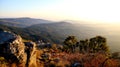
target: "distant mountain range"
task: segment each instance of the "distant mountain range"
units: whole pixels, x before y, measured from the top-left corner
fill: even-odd
[[[0,24],[7,25],[8,26],[21,27],[26,27],[36,24],[49,23],[54,23],[52,21],[40,19],[37,19],[26,17],[22,18],[0,18]]]

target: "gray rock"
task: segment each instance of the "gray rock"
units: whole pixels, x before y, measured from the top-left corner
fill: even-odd
[[[18,63],[22,64],[23,62],[24,66],[22,67],[28,67],[32,66],[36,67],[36,47],[35,49],[36,45],[34,42],[28,42],[24,44],[22,41],[22,38],[20,36],[10,32],[4,31],[0,31],[0,56],[2,56],[7,59],[10,63],[15,63],[20,64]]]
[[[19,63],[24,62],[25,64],[26,60],[26,55],[24,51],[25,47],[23,41],[22,43],[22,38],[21,37],[10,32],[4,31],[0,31],[0,54],[3,56],[12,63],[15,62]]]

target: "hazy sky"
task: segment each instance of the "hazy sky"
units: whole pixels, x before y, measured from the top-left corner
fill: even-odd
[[[0,0],[0,17],[27,17],[38,18],[42,18],[52,20],[78,20],[87,21],[104,22],[111,22],[120,23],[120,0]]]

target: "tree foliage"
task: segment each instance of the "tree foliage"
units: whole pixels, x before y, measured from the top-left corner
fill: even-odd
[[[75,47],[78,41],[77,40],[75,36],[69,36],[65,39],[64,43],[65,45],[64,44],[65,49],[67,49],[69,51],[73,50],[71,51],[74,52],[75,48]],[[70,50],[69,50],[69,49],[70,49]]]
[[[79,43],[75,36],[69,36],[65,39],[64,44],[64,48],[70,51],[74,52],[77,47],[79,47],[79,51],[82,52],[93,52],[91,53],[96,52],[100,52],[98,51],[107,52],[105,53],[109,52],[109,47],[108,49],[106,38],[102,37],[103,36],[98,36],[88,39],[84,40],[80,40]]]
[[[105,38],[101,36],[97,36],[95,37],[90,39],[89,46],[91,51],[94,52],[103,51],[108,52],[109,50],[107,44],[106,38]]]

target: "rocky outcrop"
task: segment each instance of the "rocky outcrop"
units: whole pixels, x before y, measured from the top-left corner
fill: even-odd
[[[25,46],[26,46],[25,52],[27,53],[27,57],[26,66],[29,67],[36,67],[36,47],[35,49],[36,45],[34,42],[25,42]]]
[[[34,67],[32,66],[36,67],[36,51],[35,46],[36,44],[32,42],[23,43],[22,40],[22,38],[20,36],[10,32],[4,31],[0,31],[0,56],[2,56],[7,59],[10,63],[15,63],[23,65],[21,66],[24,67],[29,67],[31,66]]]

